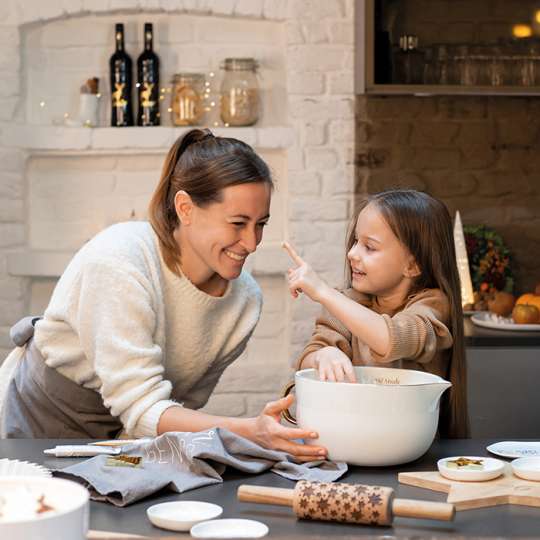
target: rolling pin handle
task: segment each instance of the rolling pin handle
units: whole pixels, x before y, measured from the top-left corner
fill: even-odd
[[[237,495],[239,501],[257,503],[278,505],[285,506],[293,506],[293,500],[294,490],[292,489],[270,487],[250,485],[241,485],[238,489]]]
[[[450,521],[454,519],[455,513],[455,508],[453,504],[440,502],[424,501],[408,499],[394,499],[392,505],[392,512],[394,516],[422,519],[431,519],[445,521]]]

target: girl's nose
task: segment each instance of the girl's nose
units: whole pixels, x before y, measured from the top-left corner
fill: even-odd
[[[347,254],[348,259],[351,260],[359,260],[359,254],[357,249],[357,245],[355,245],[351,247]]]

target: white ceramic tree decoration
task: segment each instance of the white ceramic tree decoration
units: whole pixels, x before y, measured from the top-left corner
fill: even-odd
[[[459,211],[457,211],[456,214],[454,226],[454,242],[455,246],[458,270],[460,280],[462,301],[462,305],[470,304],[474,304],[474,299],[472,283],[470,272],[465,240],[462,223]]]

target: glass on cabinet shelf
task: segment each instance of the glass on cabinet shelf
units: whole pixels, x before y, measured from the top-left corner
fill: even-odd
[[[415,12],[416,3],[391,0],[364,0],[365,55],[364,70],[365,92],[372,95],[495,95],[521,96],[540,95],[540,4],[535,0],[517,0],[505,3],[505,25],[497,24],[489,5],[491,0],[471,0],[460,2],[461,10],[455,17],[452,10],[434,9],[443,0],[431,0],[434,7],[428,14]],[[513,31],[513,24],[523,22],[524,13],[531,19],[530,36],[518,39]],[[465,20],[469,33],[452,31]],[[444,34],[433,29],[446,29]]]

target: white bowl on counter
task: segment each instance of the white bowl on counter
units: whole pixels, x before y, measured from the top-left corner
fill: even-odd
[[[520,478],[527,480],[540,481],[540,457],[524,457],[522,458],[518,458],[511,462],[512,469],[514,474]]]
[[[458,456],[454,457],[449,457],[441,459],[436,463],[440,474],[446,478],[451,480],[475,482],[492,480],[500,476],[504,472],[505,462],[494,458],[474,456]],[[474,465],[452,467],[452,463],[458,460],[468,460],[481,463],[476,469]]]
[[[215,504],[201,501],[170,501],[172,502],[160,503],[152,506],[147,509],[147,516],[151,523],[156,526],[165,529],[175,531],[189,531],[192,527],[198,523],[215,519],[222,515],[223,508]]]
[[[62,479],[24,476],[7,477],[0,478],[0,538],[8,540],[85,540],[88,532],[89,510],[89,493],[85,488],[74,482]],[[40,513],[33,512],[34,505],[42,496],[44,504],[53,509]]]
[[[319,438],[308,442],[327,447],[329,460],[364,466],[381,466],[402,464],[417,459],[426,452],[432,443],[436,433],[439,419],[439,403],[442,393],[452,384],[440,377],[424,372],[412,370],[359,366],[355,370],[358,383],[352,383],[320,381],[314,369],[301,370],[295,374],[296,398],[296,419],[285,413],[284,417],[303,428],[317,431]],[[291,390],[291,385],[286,389],[285,394]]]

